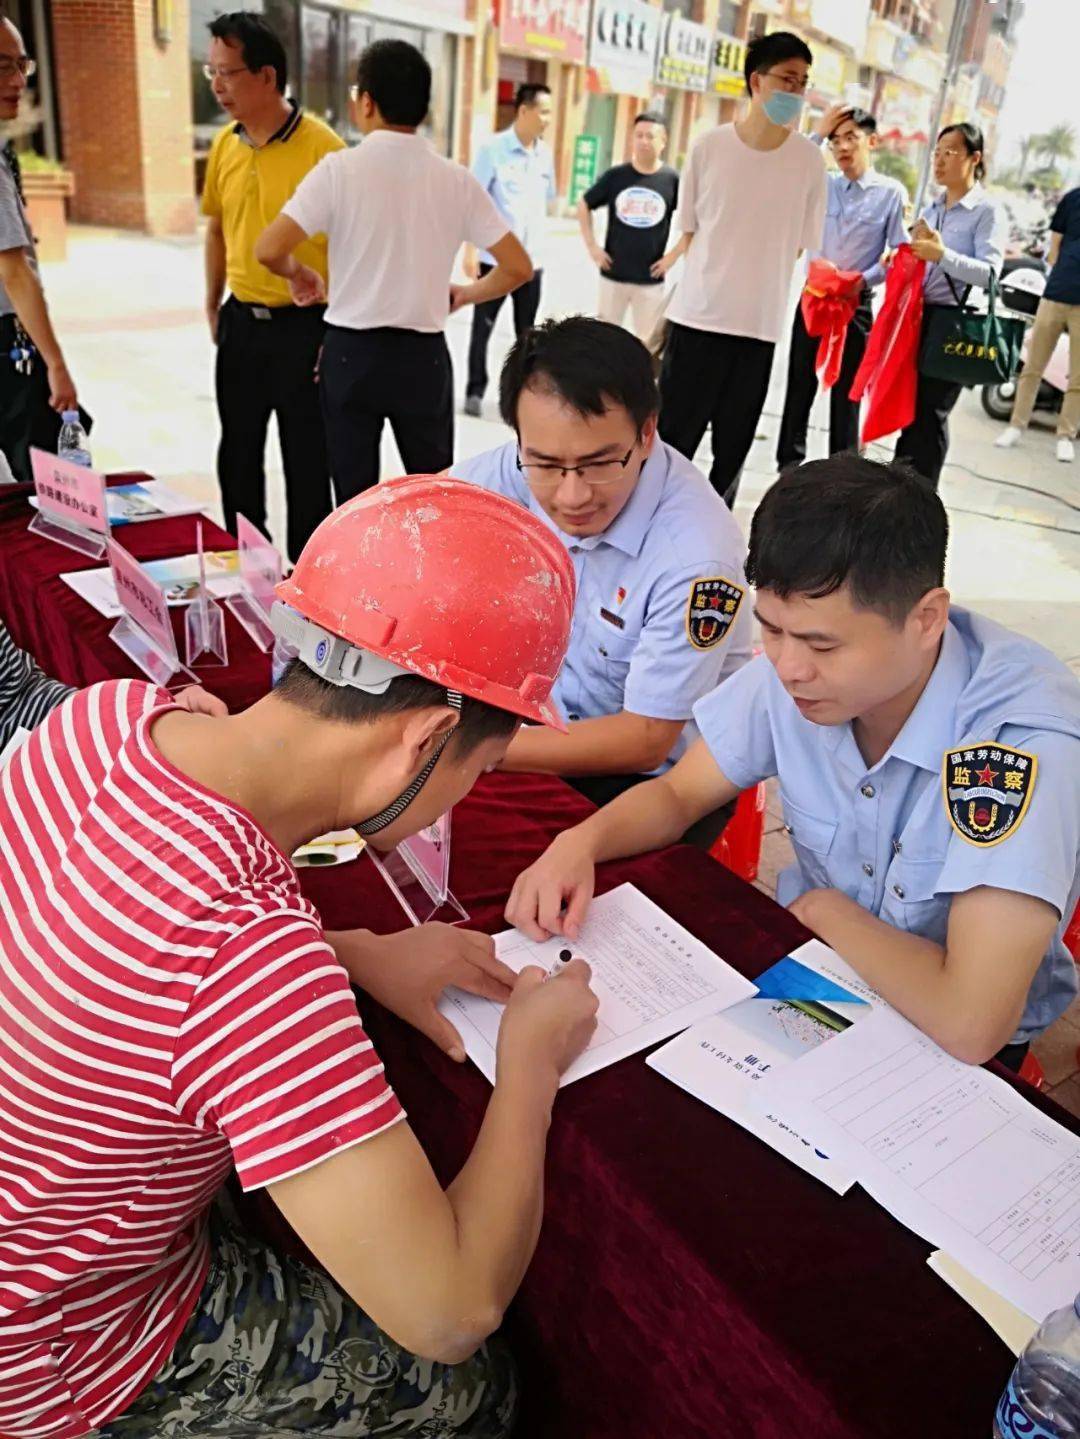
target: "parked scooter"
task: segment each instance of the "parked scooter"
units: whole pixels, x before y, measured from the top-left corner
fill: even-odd
[[[1004,261],[998,297],[1006,311],[1027,321],[1029,328],[1023,347],[1023,357],[1026,362],[1031,323],[1047,283],[1047,268],[1040,260],[1020,257]],[[1060,411],[1068,384],[1069,362],[1069,339],[1067,334],[1061,337],[1044,372],[1035,401],[1035,410],[1055,417]],[[981,393],[981,403],[986,413],[997,422],[1009,423],[1016,394],[1017,376],[1005,381],[983,386]]]

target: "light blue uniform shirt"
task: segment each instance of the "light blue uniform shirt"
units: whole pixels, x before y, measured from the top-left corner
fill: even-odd
[[[745,544],[732,514],[697,468],[657,437],[630,500],[604,533],[586,538],[567,537],[543,511],[516,465],[517,445],[513,442],[450,467],[450,473],[525,504],[565,545],[573,561],[578,587],[570,648],[553,692],[556,700],[569,720],[602,717],[627,711],[647,717],[689,722],[659,773],[669,768],[698,734],[691,718],[694,705],[750,658],[752,619],[744,574]],[[693,642],[691,616],[722,612],[736,596],[733,621],[703,648]],[[700,634],[700,619],[693,619],[693,629]]]
[[[940,233],[946,252],[941,262],[928,264],[924,278],[924,302],[935,305],[956,305],[957,298],[949,284],[949,277],[962,299],[965,286],[972,285],[987,288],[991,273],[1000,274],[1007,234],[1007,223],[1003,210],[990,199],[981,185],[977,184],[959,201],[947,209],[944,192],[924,208],[923,215],[929,225]]]
[[[784,813],[798,861],[778,881],[777,900],[785,905],[811,888],[835,888],[897,928],[944,944],[952,895],[984,885],[1038,897],[1056,908],[1062,920],[1032,985],[1014,1043],[1036,1036],[1065,1010],[1077,991],[1076,967],[1062,939],[1080,894],[1080,682],[1044,648],[986,619],[953,606],[936,667],[910,717],[884,757],[868,768],[848,724],[821,727],[801,715],[767,659],[761,655],[695,709],[695,718],[718,767],[741,788],[778,775]],[[953,827],[948,811],[942,768],[956,756],[976,770],[990,763],[999,775],[1013,750],[1038,760],[1027,809],[1004,837],[992,845],[968,841]]]
[[[830,173],[827,178],[828,190],[825,222],[821,249],[811,253],[833,262],[840,270],[861,272],[868,287],[875,287],[883,281],[886,272],[880,258],[885,253],[910,239],[902,216],[907,193],[899,181],[869,169],[857,180],[849,180],[841,174]]]
[[[473,165],[473,173],[492,198],[510,228],[526,250],[536,269],[542,268],[548,204],[557,197],[553,155],[549,146],[543,141],[536,141],[530,148],[523,145],[512,126],[498,134],[480,151]],[[493,256],[482,251],[482,259],[489,264],[495,264]]]

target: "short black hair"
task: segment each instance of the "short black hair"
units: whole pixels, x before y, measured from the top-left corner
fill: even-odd
[[[549,95],[553,92],[548,85],[541,83],[523,83],[518,86],[514,99],[514,108],[515,112],[523,106],[534,106],[539,96],[543,94]]]
[[[504,422],[516,431],[518,405],[522,391],[533,386],[555,394],[582,416],[600,416],[614,405],[627,409],[638,430],[659,411],[659,396],[649,352],[635,336],[621,326],[578,314],[560,320],[550,320],[523,333],[505,359],[500,378],[500,409]]]
[[[841,125],[850,121],[869,135],[877,132],[877,122],[875,117],[869,112],[859,107],[852,107],[846,114],[841,117],[837,124],[830,133],[828,138],[832,138]]]
[[[633,122],[633,128],[642,123],[650,123],[658,125],[667,130],[668,126],[667,122],[663,115],[656,113],[647,111],[637,115]]]
[[[809,46],[798,36],[790,32],[778,31],[761,36],[751,42],[747,47],[744,65],[744,76],[747,92],[752,94],[750,81],[753,74],[770,70],[776,65],[788,60],[797,59],[812,65],[813,56]]]
[[[961,122],[948,125],[941,130],[937,138],[937,144],[947,135],[956,133],[960,136],[969,155],[979,154],[980,158],[975,167],[975,176],[978,181],[982,181],[987,173],[983,157],[985,153],[985,140],[982,130],[977,126],[969,122]]]
[[[228,42],[233,42],[240,48],[243,65],[253,74],[270,65],[275,71],[276,87],[279,93],[284,93],[287,82],[287,60],[284,45],[262,14],[242,10],[219,15],[209,23],[208,28],[212,37]]]
[[[948,534],[947,511],[935,490],[913,470],[902,464],[881,463],[847,452],[787,469],[766,493],[752,519],[745,575],[756,588],[771,590],[783,599],[795,593],[818,599],[847,584],[854,604],[882,613],[892,624],[900,625],[923,594],[943,584]]]
[[[446,689],[432,680],[412,675],[394,677],[382,695],[371,694],[349,686],[335,686],[315,673],[295,657],[289,664],[274,691],[276,695],[295,707],[324,720],[355,724],[372,723],[384,716],[446,704]],[[460,755],[466,756],[486,739],[510,737],[519,722],[518,715],[464,695],[458,723],[453,732],[452,742]]]
[[[359,57],[356,75],[357,94],[368,94],[387,124],[416,127],[422,124],[430,108],[432,81],[431,67],[421,52],[409,42],[395,39],[377,40],[366,47]]]

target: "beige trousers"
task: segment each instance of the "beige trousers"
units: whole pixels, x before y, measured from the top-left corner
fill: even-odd
[[[1067,304],[1045,299],[1040,300],[1028,345],[1028,355],[1017,384],[1017,391],[1011,418],[1011,425],[1024,429],[1030,421],[1041,379],[1061,335],[1067,331],[1069,335],[1070,354],[1068,387],[1058,421],[1057,432],[1059,437],[1075,439],[1080,422],[1080,304]]]
[[[662,319],[669,295],[667,284],[639,284],[614,281],[601,277],[599,284],[598,316],[601,320],[622,325],[628,308],[631,313],[633,331],[642,342],[648,346]]]

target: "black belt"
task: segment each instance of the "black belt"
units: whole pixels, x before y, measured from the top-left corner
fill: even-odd
[[[327,307],[321,305],[299,306],[292,304],[269,306],[240,301],[234,296],[230,296],[226,303],[240,309],[257,321],[266,322],[275,320],[279,321],[298,316],[312,315],[321,320]]]

